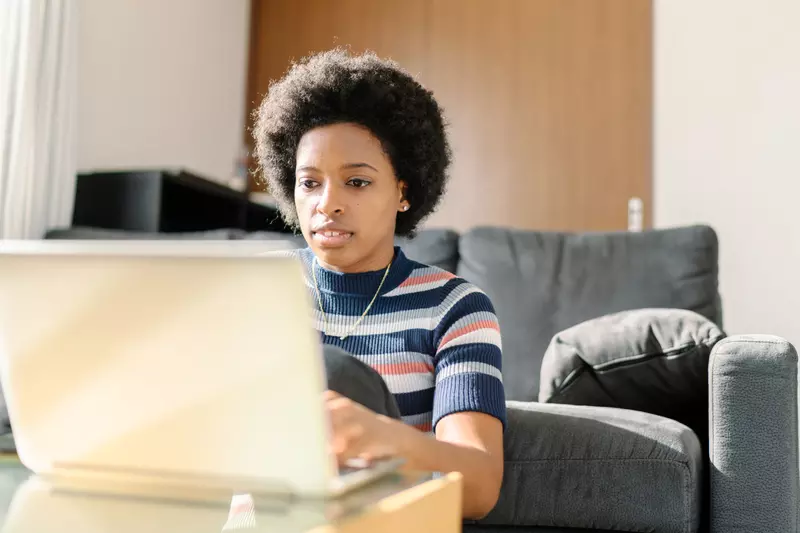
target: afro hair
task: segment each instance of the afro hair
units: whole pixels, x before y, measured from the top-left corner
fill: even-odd
[[[294,201],[296,151],[301,137],[312,128],[339,123],[354,123],[366,128],[379,140],[393,167],[396,177],[407,184],[405,195],[411,209],[397,213],[395,235],[412,237],[420,222],[435,210],[444,192],[451,155],[441,109],[432,94],[396,63],[379,57],[372,52],[354,56],[339,47],[304,59],[292,65],[284,77],[271,85],[268,94],[256,111],[254,133],[257,160],[271,194],[276,200],[284,220],[295,229],[299,226]]]

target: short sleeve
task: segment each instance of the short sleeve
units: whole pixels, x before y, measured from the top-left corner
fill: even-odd
[[[499,419],[505,428],[506,422],[505,395],[502,374],[502,347],[500,329],[493,305],[487,295],[476,287],[460,279],[452,280],[452,285],[444,288],[447,292],[440,309],[440,320],[434,331],[436,353],[434,361],[435,385],[433,415],[433,429],[444,416],[459,412],[481,412]]]

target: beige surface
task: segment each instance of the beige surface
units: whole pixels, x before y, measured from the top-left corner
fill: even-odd
[[[724,326],[729,333],[770,333],[800,344],[800,290],[796,289],[800,259],[800,232],[795,214],[800,193],[800,97],[800,30],[800,2],[796,0],[772,0],[758,5],[750,0],[671,0],[656,2],[654,60],[656,66],[655,109],[655,172],[656,224],[662,228],[704,222],[714,228],[719,238],[720,293],[724,296]]]
[[[357,51],[368,48],[397,60],[432,89],[446,111],[455,155],[450,190],[439,212],[430,219],[430,224],[463,229],[483,223],[542,229],[591,230],[626,229],[628,199],[634,196],[644,199],[646,228],[651,222],[652,1],[648,0],[311,0],[254,0],[253,31],[248,106],[256,106],[268,89],[269,81],[281,77],[291,60],[337,45],[350,45]]]
[[[182,484],[202,476],[207,486],[214,480],[225,486],[235,479],[238,487],[275,487],[306,496],[327,494],[331,489],[336,460],[328,453],[326,416],[322,396],[326,385],[317,332],[307,323],[312,309],[300,266],[294,258],[220,255],[213,251],[205,257],[164,252],[163,244],[138,243],[134,257],[118,245],[76,244],[68,250],[56,241],[41,241],[25,253],[10,245],[0,247],[0,331],[4,332],[2,384],[20,455],[31,469],[41,474],[80,469],[85,477]],[[253,411],[281,431],[279,438],[265,426],[253,426]],[[236,301],[236,315],[225,312]]]
[[[77,85],[75,106],[80,114],[76,122],[75,145],[78,170],[185,168],[213,180],[226,180],[234,174],[241,148],[248,48],[249,0],[76,0],[66,3],[76,9],[77,65],[67,73]],[[0,15],[5,21],[7,0],[0,0]],[[68,226],[72,212],[70,207],[60,223]]]

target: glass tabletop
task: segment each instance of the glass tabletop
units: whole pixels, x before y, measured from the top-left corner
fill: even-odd
[[[431,474],[412,473],[392,474],[346,496],[333,500],[303,500],[287,496],[269,496],[232,495],[214,499],[141,493],[134,495],[118,491],[111,493],[66,482],[43,478],[30,472],[13,456],[0,456],[0,533],[125,533],[129,532],[176,533],[189,532],[193,533],[235,531],[300,533],[321,525],[337,522],[364,513],[383,499],[430,480]]]

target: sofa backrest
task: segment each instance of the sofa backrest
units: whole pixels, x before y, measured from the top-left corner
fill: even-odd
[[[442,268],[455,274],[458,264],[459,233],[449,229],[426,229],[421,231],[412,239],[401,237],[395,237],[395,244],[402,247],[405,254],[410,258],[425,264]],[[245,235],[243,239],[274,240],[281,240],[289,243],[297,248],[305,248],[307,244],[301,234],[293,234],[270,232],[253,232]]]
[[[424,264],[438,267],[455,274],[457,270],[459,257],[458,249],[459,245],[459,233],[449,229],[427,229],[419,231],[413,239],[398,237],[394,242],[402,248],[407,257]]]
[[[578,323],[610,313],[646,307],[678,308],[695,311],[722,327],[722,315],[718,287],[718,241],[715,232],[708,226],[689,227],[639,232],[585,233],[580,234],[528,231],[483,227],[466,232],[460,237],[458,274],[482,288],[492,300],[499,319],[503,345],[503,372],[507,397],[512,400],[535,401],[538,395],[540,367],[545,350],[555,334]]]
[[[534,401],[538,396],[540,366],[545,351],[554,334],[585,320],[624,310],[651,307],[670,307],[695,311],[723,327],[718,285],[718,240],[712,228],[704,225],[642,232],[586,233],[539,232],[488,227],[477,228],[461,235],[449,229],[424,229],[413,239],[396,238],[409,258],[459,274],[483,289],[493,301],[500,322],[504,352],[503,370],[507,395],[510,400]],[[289,241],[298,247],[306,246],[302,235],[270,232],[246,233],[240,230],[221,230],[182,234],[146,234],[87,228],[69,228],[49,231],[45,238],[99,239],[161,238],[212,239],[256,239]]]

